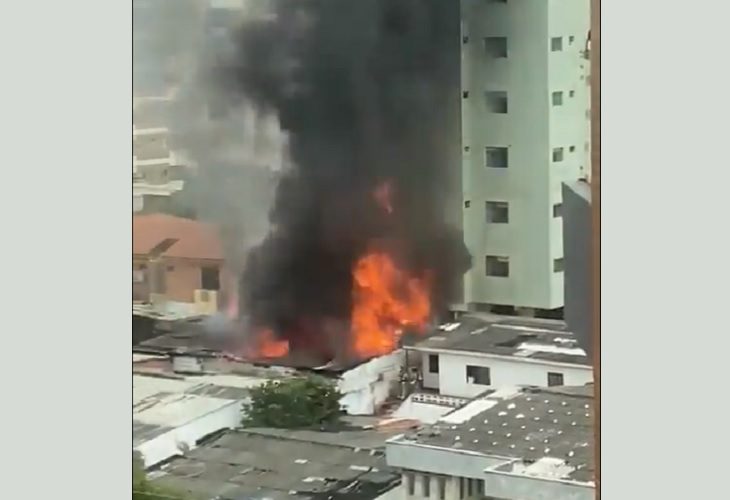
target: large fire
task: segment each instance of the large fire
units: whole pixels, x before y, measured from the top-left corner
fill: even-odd
[[[395,258],[386,250],[375,246],[356,261],[352,269],[352,306],[349,319],[349,332],[340,330],[342,336],[348,336],[347,348],[344,354],[349,358],[364,359],[387,354],[398,348],[399,341],[405,330],[423,333],[431,315],[431,276],[427,273],[421,276],[415,276],[398,266]],[[289,341],[282,339],[270,328],[265,327],[254,330],[246,350],[247,357],[262,359],[280,358],[288,355],[290,351]],[[375,203],[388,217],[394,214],[393,198],[394,188],[392,182],[387,181],[377,185],[372,194]],[[325,322],[319,322],[313,327],[316,332],[309,332],[312,326],[303,329],[296,337],[313,341],[326,341]],[[237,314],[237,307],[231,305],[228,312]],[[296,351],[300,348],[298,342],[291,350]],[[314,351],[323,346],[308,346]]]
[[[396,349],[402,332],[407,327],[421,332],[425,327],[431,312],[429,280],[410,277],[397,267],[389,255],[382,252],[372,252],[359,259],[353,270],[353,306],[351,318],[352,348],[354,355],[364,358],[386,354]]]

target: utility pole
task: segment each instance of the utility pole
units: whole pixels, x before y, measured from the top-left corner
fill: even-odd
[[[593,347],[594,392],[595,480],[596,500],[600,500],[600,480],[601,476],[600,447],[601,442],[600,435],[601,396],[600,361],[601,344],[600,339],[600,237],[600,130],[600,0],[591,0],[590,63],[591,107],[591,165],[592,247],[592,283]]]

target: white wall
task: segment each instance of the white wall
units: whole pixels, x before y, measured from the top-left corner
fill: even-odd
[[[532,360],[513,359],[471,355],[467,354],[441,353],[440,358],[440,371],[437,388],[442,395],[458,397],[475,397],[488,388],[523,385],[547,386],[547,372],[563,373],[564,385],[583,385],[593,380],[592,367],[566,366],[536,362]],[[492,386],[488,386],[473,384],[469,384],[466,379],[466,365],[489,367]],[[428,353],[422,353],[425,359]]]
[[[166,433],[144,442],[133,449],[140,452],[143,458],[145,469],[174,456],[183,454],[179,446],[183,442],[190,450],[196,447],[196,441],[219,430],[236,428],[240,425],[242,414],[242,407],[241,402],[231,400],[231,403],[185,424],[175,428]]]

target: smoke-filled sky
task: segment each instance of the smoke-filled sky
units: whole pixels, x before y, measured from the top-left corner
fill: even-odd
[[[446,203],[454,187],[449,170],[460,169],[458,140],[459,112],[459,2],[439,0],[273,0],[269,16],[246,19],[215,52],[201,51],[200,73],[192,79],[176,119],[179,139],[200,166],[194,183],[200,215],[226,223],[227,241],[242,266],[241,305],[255,325],[272,327],[279,336],[295,335],[303,322],[346,321],[351,310],[352,264],[380,240],[400,263],[417,274],[429,268],[435,275],[435,304],[443,304],[470,262],[458,230],[448,228]],[[387,218],[373,201],[373,191],[386,180],[392,182],[394,214]],[[205,102],[217,113],[205,127],[197,127],[193,102]]]

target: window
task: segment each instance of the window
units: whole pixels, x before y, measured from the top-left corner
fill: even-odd
[[[569,36],[569,44],[573,44],[575,40],[575,37],[573,36]]]
[[[479,496],[484,496],[484,489],[485,491],[484,484],[484,480],[476,480],[477,482],[477,492]]]
[[[485,37],[484,40],[484,45],[487,56],[495,58],[507,58],[507,37]]]
[[[406,481],[408,494],[412,496],[414,493],[415,488],[414,481],[414,475],[410,473],[406,474]]]
[[[494,277],[509,277],[509,261],[508,257],[496,256],[486,256],[486,275]]]
[[[220,288],[219,271],[217,267],[202,267],[201,270],[201,289],[208,290],[219,290]]]
[[[439,500],[445,500],[446,496],[446,478],[444,477],[440,477],[438,478]]]
[[[430,496],[430,476],[425,474],[422,478],[423,496],[427,498],[431,497]]]
[[[470,478],[468,478],[467,481],[467,494],[470,498],[472,496],[473,492],[472,488],[473,484],[473,480]]]
[[[562,217],[562,205],[563,204],[560,203],[553,205],[553,217],[556,218]]]
[[[554,148],[552,154],[552,161],[555,162],[562,162],[563,160],[564,155],[564,151],[562,147],[558,147],[560,148]]]
[[[463,91],[463,95],[462,93],[464,99],[467,99],[469,96],[469,91]]]
[[[562,37],[554,37],[552,38],[551,39],[551,44],[550,42],[552,52],[562,51],[563,49],[563,43]]]
[[[467,44],[469,41],[469,37],[467,36],[463,36],[462,41],[463,44]]]
[[[470,201],[468,200],[464,202],[464,204],[465,208],[469,208],[470,206]]]
[[[572,90],[570,91],[569,92],[569,97],[573,98],[575,96],[575,92],[576,91]]]
[[[508,149],[505,147],[487,147],[485,150],[485,162],[487,167],[494,168],[508,168]]]
[[[460,477],[459,480],[459,498],[462,499],[464,498],[465,488],[464,482],[464,478]]]
[[[556,272],[563,272],[564,270],[564,261],[563,257],[558,259],[554,259],[553,262],[553,271]]]
[[[508,111],[508,105],[507,92],[501,91],[486,91],[485,94],[486,105],[488,112],[500,114],[506,114]]]
[[[557,91],[552,93],[552,105],[555,106],[562,106],[563,102],[563,92],[561,91]]]
[[[429,373],[439,374],[439,356],[433,354],[428,356],[428,369]]]
[[[548,386],[551,387],[556,386],[560,386],[564,385],[564,378],[562,373],[552,372],[548,372]]]
[[[575,146],[570,146],[569,148],[569,152],[575,152]]]
[[[464,149],[465,152],[469,152],[470,150],[470,146],[465,146]]]
[[[509,207],[507,202],[493,202],[487,201],[485,204],[486,219],[487,223],[509,223]]]
[[[491,385],[491,375],[489,367],[467,365],[466,370],[466,374],[467,382],[471,384],[484,385],[488,386]]]

